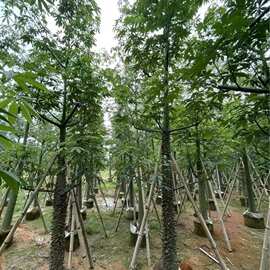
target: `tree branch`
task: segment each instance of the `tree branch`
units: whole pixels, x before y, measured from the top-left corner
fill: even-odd
[[[58,127],[60,127],[60,124],[55,122],[44,115],[43,114],[39,114],[40,117],[44,120]]]
[[[270,161],[270,159],[264,155],[260,152],[255,144],[253,144],[253,146],[255,150],[256,153],[263,158],[269,161]]]
[[[163,129],[159,120],[155,117],[154,119],[158,126],[160,130],[164,130]]]
[[[194,123],[188,126],[180,127],[182,128],[173,129],[169,131],[171,133],[183,130],[188,129],[192,127],[194,127],[200,124],[201,121]]]
[[[236,91],[248,93],[267,94],[270,94],[270,90],[261,88],[254,88],[244,87],[240,87],[229,85],[217,85],[219,86],[215,87],[224,92],[232,91]]]
[[[64,123],[62,124],[67,125],[69,121],[73,116],[79,106],[79,103],[77,103],[74,107],[70,113],[64,121]]]
[[[160,133],[160,130],[147,128],[144,128],[136,126],[134,123],[131,123],[134,128],[138,130],[149,132],[156,132]]]
[[[53,114],[49,111],[47,112],[56,120],[60,123],[61,122],[60,119],[59,119]]]
[[[256,119],[254,119],[254,121],[259,128],[262,132],[263,133],[268,136],[270,135],[268,132],[263,129]]]

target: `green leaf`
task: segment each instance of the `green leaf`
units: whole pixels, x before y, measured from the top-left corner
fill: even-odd
[[[0,101],[0,108],[6,108],[9,103],[11,103],[11,100],[13,99],[7,98]]]
[[[8,120],[11,124],[15,124],[16,120],[15,114],[16,116],[18,111],[18,106],[16,102],[15,102],[11,103],[11,104],[9,108]]]
[[[18,191],[20,184],[20,180],[16,177],[18,176],[13,175],[13,174],[2,169],[0,169],[0,178],[5,181],[10,188],[16,191]]]
[[[25,107],[29,112],[31,115],[32,116],[37,116],[38,114],[28,102],[24,101],[23,102],[23,103]]]
[[[28,88],[27,84],[29,84],[34,88],[44,91],[47,91],[47,89],[44,85],[37,81],[36,80],[37,75],[31,72],[25,72],[23,73],[18,73],[13,76],[13,78],[22,89],[23,90],[28,93],[29,92],[29,88]]]
[[[11,124],[8,119],[4,117],[4,116],[0,114],[0,120],[1,120],[7,123]]]
[[[31,123],[32,119],[31,115],[28,109],[25,105],[25,104],[22,103],[20,107],[21,111],[21,112],[23,116],[27,121],[29,123]]]
[[[2,108],[0,108],[0,113],[2,113],[10,116],[16,118],[16,115],[13,114]]]
[[[9,139],[3,135],[1,133],[0,135],[0,144],[2,144],[5,148],[9,148],[13,146],[13,142]]]
[[[25,78],[21,75],[23,74],[17,74],[13,76],[13,78],[15,81],[21,88],[24,92],[28,93],[29,91],[29,90],[25,82]]]
[[[0,131],[10,132],[15,133],[16,131],[13,127],[1,124],[0,125]]]

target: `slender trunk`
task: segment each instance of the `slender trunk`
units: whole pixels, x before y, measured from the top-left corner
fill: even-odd
[[[200,210],[203,217],[206,221],[208,218],[208,209],[207,190],[207,184],[203,170],[203,168],[201,158],[201,151],[199,134],[198,127],[196,127],[196,140],[197,168],[197,176],[199,187],[199,200]]]
[[[142,222],[142,221],[144,213],[144,205],[143,201],[142,186],[141,180],[142,174],[141,175],[140,170],[138,170],[137,180],[138,194],[138,204],[139,208],[138,221],[140,227]]]
[[[176,223],[174,205],[174,195],[172,174],[171,161],[170,129],[170,109],[168,97],[169,97],[169,75],[170,53],[170,43],[169,39],[170,31],[170,18],[168,15],[168,19],[166,27],[164,29],[164,38],[165,42],[164,47],[164,86],[163,109],[163,123],[161,139],[161,163],[162,185],[162,216],[163,220],[162,241],[162,250],[163,268],[167,270],[178,270],[177,260],[176,243]]]
[[[186,150],[187,156],[188,166],[188,170],[187,174],[188,178],[188,183],[190,184],[189,187],[190,191],[192,192],[194,191],[193,176],[192,177],[193,170],[193,166],[191,160],[190,154],[188,150],[188,149]]]
[[[164,269],[169,270],[174,270],[178,269],[177,263],[176,244],[176,231],[175,229],[176,225],[174,205],[174,200],[173,181],[171,172],[170,147],[170,134],[167,132],[163,132],[162,137],[161,159],[162,159],[161,171],[162,175],[162,214],[163,220],[162,243],[162,251],[163,265]]]
[[[79,179],[79,184],[77,188],[77,198],[79,199],[77,199],[81,210],[82,208],[82,186],[81,179]]]
[[[66,135],[66,127],[61,125],[59,138],[60,146],[60,150],[57,161],[58,165],[58,171],[54,193],[53,210],[52,230],[51,237],[50,255],[49,262],[49,270],[64,270],[64,266],[65,242],[65,224],[67,209],[67,193],[65,192],[66,184],[66,166],[64,146]]]
[[[112,162],[111,157],[112,159],[110,152],[109,155],[109,180],[107,181],[112,182]]]
[[[88,200],[90,199],[90,179],[88,174],[86,177],[86,195],[85,199]]]
[[[254,195],[252,187],[252,180],[250,174],[248,159],[245,147],[242,154],[242,155],[244,167],[245,177],[245,183],[247,194],[248,206],[248,210],[251,212],[256,212],[256,205],[254,197]]]
[[[9,193],[9,199],[5,215],[3,221],[1,230],[4,231],[8,231],[10,229],[13,215],[16,204],[18,194],[18,190],[15,190],[11,189]]]
[[[134,177],[130,176],[130,183],[131,181],[130,186],[129,199],[129,203],[127,204],[131,207],[134,207],[134,187],[133,178]]]
[[[6,211],[1,228],[2,231],[7,231],[10,229],[13,216],[17,200],[18,194],[18,190],[11,190],[9,193],[9,199]],[[25,130],[23,142],[23,147],[22,154],[21,158],[20,158],[16,169],[16,173],[19,179],[22,175],[23,169],[25,161],[25,155],[27,140],[28,139],[30,126],[28,122],[27,121],[25,128]]]
[[[129,158],[129,175],[131,183],[129,197],[129,206],[134,207],[135,207],[135,204],[134,199],[135,197],[134,192],[134,182],[133,178],[135,173],[132,167],[133,165],[132,161],[132,157],[130,155]]]
[[[240,180],[239,184],[240,188],[239,187],[239,192],[246,200],[247,196],[247,191],[245,179],[245,172],[244,165],[242,164],[240,164],[239,173]]]

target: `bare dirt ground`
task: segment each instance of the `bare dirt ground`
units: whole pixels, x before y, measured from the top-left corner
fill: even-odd
[[[102,214],[109,238],[105,239],[103,231],[97,214],[95,210],[88,210],[88,219],[85,225],[88,235],[88,239],[94,258],[96,270],[127,270],[132,254],[134,248],[130,246],[129,237],[129,222],[123,217],[121,221],[119,229],[117,233],[113,233],[115,225],[118,216],[111,217],[111,211],[103,207]],[[217,212],[211,212],[212,219],[214,220],[214,236],[221,254],[230,270],[258,270],[264,230],[259,230],[251,229],[244,226],[242,216],[243,209],[238,204],[232,208],[232,216],[226,219],[226,226],[233,250],[231,253],[227,251],[222,232],[221,227],[217,222]],[[13,245],[5,251],[3,256],[0,257],[0,270],[48,270],[49,244],[50,236],[45,234],[40,221],[35,221],[25,223],[20,226],[16,233]],[[193,230],[193,211],[188,204],[177,226],[177,250],[179,259],[186,262],[191,266],[193,270],[212,270],[219,269],[218,265],[211,260],[198,249],[202,247],[209,253],[214,256],[214,253],[211,251],[209,241],[205,238],[194,235]],[[160,226],[153,211],[149,221],[151,250],[151,256],[153,264],[159,260],[161,252]],[[81,249],[74,251],[73,262],[73,269],[86,269],[83,264],[87,265],[86,259],[81,257]],[[143,270],[152,269],[147,266],[146,252],[143,248],[139,253],[138,262],[138,269]],[[46,220],[49,222],[51,214],[51,208],[46,208],[45,213]]]

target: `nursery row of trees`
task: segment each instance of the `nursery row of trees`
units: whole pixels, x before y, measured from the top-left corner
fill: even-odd
[[[124,182],[132,175],[141,175],[147,183],[160,154],[160,164],[162,207],[162,255],[164,270],[176,270],[178,266],[176,248],[176,226],[171,155],[175,157],[183,169],[194,173],[195,167],[199,185],[200,210],[204,218],[208,220],[207,209],[206,186],[204,169],[222,171],[228,174],[241,156],[248,171],[247,153],[262,175],[266,177],[269,163],[269,92],[270,82],[269,59],[269,7],[264,0],[248,1],[229,0],[222,3],[207,3],[197,0],[182,1],[172,0],[149,1],[138,0],[131,4],[128,0],[120,3],[121,16],[117,22],[115,28],[119,44],[110,56],[95,53],[93,48],[99,25],[99,9],[94,0],[61,0],[17,1],[5,0],[1,5],[0,47],[1,83],[0,123],[1,163],[1,186],[7,186],[8,203],[1,225],[1,232],[6,235],[10,228],[18,194],[23,189],[35,188],[46,171],[51,160],[58,159],[48,174],[57,177],[52,186],[54,192],[50,255],[50,269],[63,269],[64,255],[64,237],[69,191],[83,183],[93,183],[93,178],[105,168],[109,169],[115,181]],[[103,103],[108,98],[113,99],[112,130],[107,132],[103,123]],[[250,211],[255,211],[251,191],[248,195]],[[206,14],[202,15],[206,4],[208,8]]]

